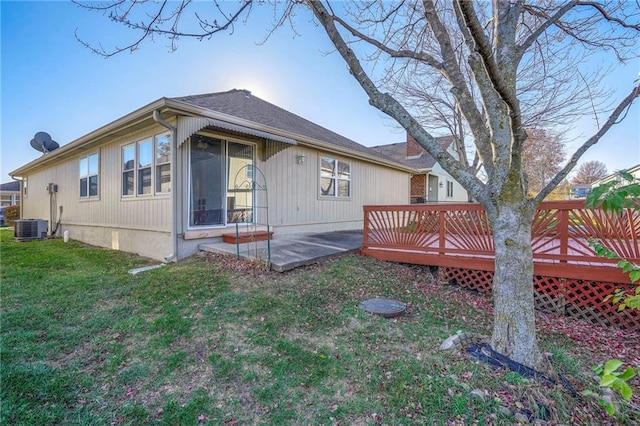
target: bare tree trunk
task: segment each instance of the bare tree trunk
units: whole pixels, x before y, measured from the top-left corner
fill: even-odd
[[[532,222],[535,208],[520,204],[509,204],[499,207],[499,212],[492,222],[495,248],[495,272],[493,282],[494,312],[494,323],[492,337],[492,346],[498,351],[527,366],[539,366],[539,354],[537,349],[533,293],[533,267],[531,237]]]

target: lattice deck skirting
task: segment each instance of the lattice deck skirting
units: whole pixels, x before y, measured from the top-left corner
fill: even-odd
[[[607,282],[540,276],[534,276],[534,293],[536,308],[542,311],[555,313],[577,319],[581,319],[604,326],[614,326],[624,329],[640,331],[640,316],[637,311],[630,309],[619,311],[611,300],[604,301],[605,297],[613,292],[618,288],[626,289],[630,294],[635,286],[628,284],[619,284]],[[440,267],[440,279],[450,283],[454,283],[464,288],[484,293],[490,293],[492,287],[493,271],[487,271],[445,267]]]

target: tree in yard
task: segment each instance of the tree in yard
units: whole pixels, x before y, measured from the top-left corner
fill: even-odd
[[[188,9],[198,5],[188,0],[175,3],[117,0],[99,7],[99,11],[110,10],[110,18],[140,34],[130,44],[112,52],[97,51],[108,56],[118,51],[135,49],[147,38],[160,35],[168,36],[173,45],[183,37],[208,38],[240,21],[249,22],[253,8],[266,5],[274,8],[274,29],[310,14],[344,60],[350,73],[369,97],[369,103],[395,120],[461,184],[484,208],[493,230],[495,251],[495,269],[493,287],[495,309],[492,342],[495,349],[528,366],[541,366],[535,327],[531,233],[536,206],[565,178],[588,148],[597,143],[640,94],[640,85],[636,85],[614,108],[603,104],[605,69],[589,67],[589,60],[596,54],[609,54],[621,61],[636,56],[640,39],[639,10],[626,2],[496,0],[491,3],[454,0],[450,3],[435,0],[389,2],[385,1],[347,2],[313,1],[214,3],[207,15],[186,16]],[[554,176],[545,176],[543,185],[534,197],[530,197],[525,174],[523,151],[531,128],[567,125],[590,111],[608,114],[598,130],[581,145]],[[432,100],[425,108],[439,109],[439,99],[458,109],[486,174],[486,183],[479,179],[473,170],[446,152],[419,119],[420,111],[403,96],[392,95],[401,86],[428,93]]]
[[[560,137],[549,132],[543,129],[533,129],[527,131],[528,137],[524,143],[522,153],[522,167],[527,180],[529,194],[534,196],[540,192],[561,169],[565,159],[564,148],[564,143]]]
[[[572,184],[591,184],[596,181],[608,175],[607,166],[602,162],[596,160],[594,161],[589,161],[581,164],[572,180]]]

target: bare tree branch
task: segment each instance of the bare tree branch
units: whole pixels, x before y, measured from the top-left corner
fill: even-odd
[[[534,203],[539,203],[564,179],[575,166],[580,158],[588,149],[599,141],[616,122],[619,117],[626,109],[630,107],[634,100],[640,96],[640,85],[636,85],[632,90],[620,103],[612,112],[607,120],[599,130],[592,136],[588,139],[574,152],[569,161],[565,166],[546,186],[534,199]]]
[[[451,87],[450,91],[456,99],[459,107],[469,124],[474,137],[476,147],[486,166],[487,173],[493,177],[493,153],[491,147],[491,139],[489,133],[486,129],[486,119],[479,111],[473,98],[472,92],[467,85],[467,77],[461,71],[460,61],[457,60],[454,48],[451,43],[450,35],[443,23],[435,12],[436,8],[434,3],[430,0],[424,0],[423,3],[425,18],[429,23],[433,33],[440,47],[441,53],[444,59],[443,62]]]
[[[484,185],[476,176],[468,172],[464,166],[439,145],[433,136],[426,132],[423,128],[408,112],[400,103],[387,93],[380,92],[374,83],[363,69],[357,57],[347,44],[338,31],[334,23],[334,17],[330,14],[325,6],[320,2],[309,0],[307,4],[326,31],[330,39],[349,67],[352,74],[369,96],[371,104],[383,112],[397,120],[454,178],[465,185],[476,198],[485,202],[488,206],[492,206],[483,189]]]
[[[150,16],[149,22],[133,22],[128,17],[133,7],[139,3],[133,1],[125,12],[117,13],[118,7],[126,4],[126,0],[119,0],[106,5],[98,6],[83,3],[77,0],[71,0],[84,9],[95,10],[112,10],[108,17],[112,20],[134,30],[143,32],[134,42],[122,47],[117,46],[108,52],[100,45],[96,48],[80,37],[76,29],[75,38],[85,47],[97,54],[106,58],[113,56],[124,51],[134,51],[146,40],[154,35],[168,36],[172,43],[172,50],[176,50],[175,41],[182,37],[196,38],[200,40],[209,38],[215,34],[229,29],[252,4],[254,0],[243,0],[238,9],[226,18],[223,24],[219,24],[215,21],[211,23],[198,17],[198,21],[203,32],[183,32],[178,29],[181,16],[192,0],[182,0],[168,17],[163,17],[163,13],[168,4],[168,0],[162,1],[156,13]],[[168,29],[163,28],[159,25],[170,21],[171,23]]]
[[[498,65],[494,59],[492,49],[476,16],[471,2],[456,0],[455,4],[458,7],[471,35],[476,43],[475,50],[479,55],[495,90],[498,92],[501,98],[508,106],[512,120],[514,120],[514,130],[521,128],[520,112],[518,102],[514,92],[508,87],[507,83],[503,78],[503,73],[499,70]]]
[[[344,20],[338,16],[332,15],[335,21],[337,22],[346,29],[354,36],[376,47],[390,56],[396,58],[409,58],[421,61],[436,69],[442,69],[443,65],[433,57],[423,52],[417,52],[409,50],[395,50],[390,48],[385,44],[371,37],[369,37],[354,28]]]
[[[519,54],[518,61],[519,62],[523,55],[540,36],[543,33],[550,27],[560,20],[565,14],[575,6],[579,2],[576,0],[567,3],[558,10],[554,15],[549,17],[521,43],[518,47]],[[532,8],[524,6],[525,10],[532,11]]]
[[[613,22],[619,25],[624,28],[633,29],[640,32],[640,23],[636,24],[629,24],[626,22],[609,14],[600,3],[595,2],[591,1],[582,1],[578,0],[576,4],[583,6],[590,6],[594,8],[599,12],[602,17],[608,21]]]

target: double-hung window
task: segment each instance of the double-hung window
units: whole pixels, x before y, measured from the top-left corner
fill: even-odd
[[[129,196],[134,195],[135,166],[135,145],[131,144],[123,147],[122,150],[122,162],[123,170],[122,175],[122,196]]]
[[[123,146],[121,151],[122,163],[122,196],[143,196],[155,194],[169,193],[171,189],[171,159],[170,134],[162,134],[135,142],[131,144]]]
[[[320,195],[323,197],[328,197],[347,198],[351,196],[351,167],[350,163],[328,157],[322,156],[320,162]]]
[[[452,198],[454,195],[454,185],[453,181],[451,181],[447,180],[447,197]]]
[[[79,188],[80,198],[96,197],[98,194],[98,182],[99,160],[99,156],[97,152],[80,158],[79,167]]]
[[[137,165],[138,171],[137,175],[138,179],[137,186],[137,195],[148,195],[152,193],[152,164],[153,156],[152,152],[153,148],[152,139],[147,139],[136,143],[137,147],[138,163]]]
[[[171,171],[170,166],[171,157],[170,134],[155,136],[155,171],[156,169],[155,178],[155,193],[168,193],[171,189]]]

